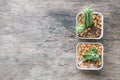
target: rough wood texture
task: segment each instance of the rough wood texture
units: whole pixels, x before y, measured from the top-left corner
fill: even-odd
[[[0,0],[0,80],[120,80],[120,0],[65,0]],[[78,12],[85,6],[86,6],[89,5],[96,11],[103,13],[104,17],[104,36],[101,40],[97,40],[102,43],[103,43],[105,49],[104,58],[104,66],[102,70],[98,71],[81,71],[76,68],[75,61],[76,61],[75,56],[75,51],[77,43],[83,41],[89,41],[87,40],[79,40],[79,39],[75,37],[74,33],[75,23],[75,17]],[[90,40],[93,41],[98,42],[95,40]]]

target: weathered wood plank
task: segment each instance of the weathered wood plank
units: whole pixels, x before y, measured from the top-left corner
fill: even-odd
[[[120,52],[120,26],[119,28],[120,22],[120,7],[119,3],[120,0],[80,0],[46,0],[0,0],[0,80],[89,80],[119,80],[120,68]],[[75,49],[78,42],[83,41],[89,41],[87,40],[79,40],[75,37],[74,33],[75,23],[75,17],[78,12],[85,6],[88,6],[86,5],[90,5],[93,9],[102,13],[103,13],[104,17],[104,37],[100,40],[98,40],[98,42],[102,42],[104,46],[105,50],[104,65],[103,69],[99,71],[81,71],[76,68],[75,61]],[[96,41],[94,40],[89,40],[92,41]]]

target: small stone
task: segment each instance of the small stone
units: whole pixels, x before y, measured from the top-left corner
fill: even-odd
[[[97,23],[94,23],[95,28],[97,25]]]
[[[87,33],[87,29],[86,28],[84,32]]]
[[[94,15],[92,16],[93,20],[96,18],[96,15]]]

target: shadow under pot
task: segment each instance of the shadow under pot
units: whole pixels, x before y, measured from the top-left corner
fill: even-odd
[[[104,51],[103,46],[101,43],[86,43],[82,42],[84,43],[78,43],[77,47],[76,48],[76,65],[78,69],[83,70],[100,70],[103,66],[103,62],[104,64],[103,59],[103,49]]]

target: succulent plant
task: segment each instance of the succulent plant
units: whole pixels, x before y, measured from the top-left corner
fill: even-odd
[[[82,24],[77,26],[76,27],[75,29],[77,33],[82,32],[84,30],[85,26],[86,25]]]
[[[91,11],[90,7],[87,7],[83,10],[82,15],[82,19],[83,23],[76,26],[76,28],[75,28],[77,33],[81,32],[86,28],[84,27],[88,27],[92,25],[92,9]]]
[[[88,51],[87,53],[86,51],[86,53],[82,55],[81,59],[83,60],[81,61],[95,61],[99,59],[100,58],[98,54],[96,53],[97,49],[96,47],[91,47]]]
[[[83,23],[86,27],[88,27],[92,25],[92,9],[91,11],[90,7],[86,7],[83,11],[82,13],[82,17]]]

